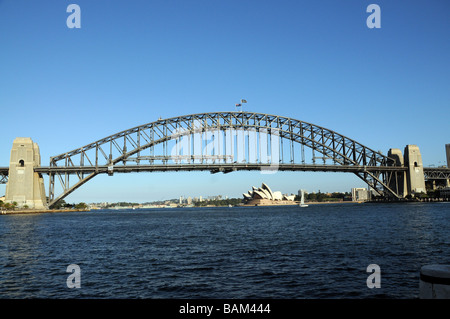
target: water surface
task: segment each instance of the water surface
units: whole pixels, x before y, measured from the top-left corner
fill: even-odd
[[[188,208],[105,211],[0,216],[0,298],[284,298],[417,298],[420,267],[426,264],[435,263],[450,264],[450,203],[409,203],[405,204],[333,204],[311,205],[305,209],[293,206],[277,207]],[[77,264],[81,269],[81,289],[68,289],[66,282],[69,275],[65,270],[69,264]],[[372,263],[381,267],[381,288],[368,289],[366,282],[369,275],[365,270]]]

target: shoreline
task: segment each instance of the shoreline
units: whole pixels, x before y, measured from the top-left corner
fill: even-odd
[[[393,203],[397,204],[414,203],[449,203],[449,199],[421,200],[413,199],[411,200],[389,201],[382,200],[360,201],[341,201],[305,202],[306,205],[338,204],[389,204]],[[52,209],[36,210],[28,209],[26,210],[1,210],[0,215],[28,214],[49,213],[56,213],[79,212],[89,212],[103,209]],[[234,205],[231,207],[259,207],[282,206],[299,206],[300,202],[285,203],[278,203],[274,202],[270,203],[267,202],[261,203],[262,202],[250,204],[249,203],[243,204]],[[198,207],[194,206],[183,206],[171,207],[170,208],[191,208],[214,207],[229,207],[226,205],[207,205]],[[138,209],[146,209],[169,208],[167,207],[153,207],[149,208],[135,208]],[[112,210],[121,210],[119,209],[109,209]],[[129,208],[122,208],[125,209],[131,209]]]
[[[33,210],[29,209],[27,210],[9,210],[1,211],[1,215],[5,215],[24,214],[43,213],[54,213],[73,212],[83,212],[90,211],[90,209],[51,209],[37,210]]]
[[[300,205],[300,202],[296,201],[297,202],[289,203],[279,203],[275,202],[271,203],[259,203],[237,205],[240,207],[253,207],[258,206],[262,207],[273,206],[296,206]],[[349,204],[354,203],[352,204],[365,203],[361,201],[356,202],[352,201],[327,201],[319,202],[313,201],[315,202],[305,202],[306,205],[327,204]]]

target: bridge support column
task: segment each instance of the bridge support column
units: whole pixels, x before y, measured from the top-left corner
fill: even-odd
[[[406,145],[404,152],[405,164],[408,168],[407,175],[407,184],[408,194],[413,196],[417,194],[424,193],[426,194],[425,179],[423,168],[422,158],[418,146],[414,145]]]
[[[16,202],[18,208],[41,209],[47,209],[47,203],[45,193],[43,177],[38,173],[34,173],[34,167],[40,166],[40,154],[38,145],[29,138],[19,138],[14,139],[10,160],[8,181],[6,188],[5,203],[11,203]]]
[[[406,173],[402,172],[393,173],[390,179],[389,186],[392,190],[396,191],[399,196],[404,197],[408,195],[407,182],[407,178]],[[388,157],[393,159],[396,161],[391,166],[404,166],[404,158],[402,153],[400,149],[390,149],[388,152]]]

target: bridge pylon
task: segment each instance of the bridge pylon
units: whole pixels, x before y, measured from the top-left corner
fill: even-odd
[[[408,195],[407,180],[406,172],[402,171],[395,172],[394,178],[390,178],[389,187],[392,189],[402,198],[406,197]],[[388,151],[388,157],[394,161],[388,164],[392,165],[390,166],[395,166],[400,167],[404,166],[404,158],[402,153],[400,149],[395,148]]]
[[[43,209],[48,209],[47,204],[43,178],[41,174],[34,171],[34,168],[40,166],[40,153],[38,145],[29,138],[17,137],[13,143],[10,160],[8,181],[6,186],[5,203],[12,203],[16,202],[18,208]]]
[[[389,187],[395,191],[400,197],[404,198],[408,196],[416,196],[422,193],[426,193],[424,168],[420,151],[418,145],[407,145],[404,149],[403,155],[400,149],[390,149],[388,152],[388,157],[392,160],[389,164],[390,166],[407,167],[407,171],[402,171],[394,172],[395,176],[391,176],[389,180]]]
[[[404,152],[405,164],[408,168],[407,175],[407,182],[408,194],[413,196],[422,193],[426,194],[425,179],[422,158],[418,145],[406,145]]]

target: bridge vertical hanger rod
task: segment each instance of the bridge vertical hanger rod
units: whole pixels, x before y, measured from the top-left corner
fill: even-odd
[[[202,159],[202,163],[208,163],[208,156],[209,152],[208,148],[208,141],[209,129],[206,123],[206,119],[204,120],[203,133],[203,142],[202,140],[204,147],[203,145]]]
[[[257,163],[257,131],[255,127],[254,132],[254,145],[255,149],[254,156],[254,162]]]
[[[325,130],[321,129],[322,145],[323,161],[324,166],[326,163],[326,155],[324,154],[327,154],[325,146],[325,142],[324,131]]]
[[[212,134],[211,139],[212,137],[212,163],[215,163],[215,134],[213,130],[211,133]]]
[[[316,159],[315,154],[315,139],[314,130],[312,126],[310,126],[310,133],[311,131],[310,136],[312,141],[311,145],[312,143],[312,160],[314,166],[315,164],[315,157]]]
[[[140,163],[140,140],[141,132],[141,128],[139,128],[137,134],[137,147],[139,150],[137,153],[137,157],[136,164],[139,165]]]
[[[281,135],[280,131],[278,131],[278,163],[282,163],[282,158],[283,154],[282,149],[282,141],[283,139]]]
[[[204,162],[204,157],[205,149],[207,146],[205,147],[205,137],[204,124],[204,120],[201,127],[200,146],[200,163],[203,164]]]
[[[218,134],[218,149],[219,163],[222,163],[221,158],[222,152],[223,154],[221,147],[221,142],[222,132],[220,126],[220,119],[218,119],[218,126],[217,130]]]
[[[290,134],[289,143],[289,158],[292,164],[294,164],[294,151],[295,153],[294,144],[294,137],[293,133],[294,129],[292,128],[292,124],[293,123],[289,122],[289,136]]]
[[[154,163],[154,128],[152,124],[150,132],[150,142],[152,143],[150,147],[150,154],[151,158],[149,162],[152,164]]]
[[[110,151],[108,161],[108,165],[112,164],[112,137],[109,141]],[[96,165],[97,167],[97,163],[96,161]]]
[[[175,125],[175,134],[176,132],[175,139],[175,158],[174,158],[176,163],[178,163],[179,154],[178,145],[179,136],[178,133],[179,133],[178,126],[178,122],[176,122]]]
[[[334,151],[336,148],[335,144],[335,140],[334,131],[332,134],[332,147]],[[333,164],[336,164],[336,152],[333,152]]]
[[[123,147],[122,151],[122,155],[125,155],[127,151],[126,140],[126,134],[124,134]],[[126,165],[126,162],[124,157],[123,164]]]
[[[196,134],[196,130],[194,118],[192,118],[192,125],[191,123],[192,133],[192,163],[195,164],[195,142],[196,138],[195,137],[197,133]]]
[[[302,164],[305,164],[306,161],[305,160],[304,141],[304,132],[303,125],[304,124],[300,123],[300,131],[301,141],[300,139],[301,147],[301,156]]]
[[[165,139],[163,143],[163,164],[167,164],[166,158],[167,156],[167,140]],[[163,129],[163,136],[167,136],[167,126],[168,125],[164,124]]]
[[[191,148],[193,144],[192,142],[191,144],[191,139],[193,138],[193,134],[192,132],[193,128],[191,125],[191,133],[190,131],[186,138],[188,139],[187,142],[187,153],[188,159],[187,163],[194,163],[193,160],[193,153]]]
[[[240,150],[239,133],[239,128],[235,128],[235,144],[234,146],[236,151],[236,155],[235,162],[238,163],[240,159]]]
[[[84,149],[82,149],[80,156],[80,166],[84,166]],[[81,175],[81,179],[85,178],[84,177],[84,173],[82,170]]]
[[[302,164],[305,164],[305,155],[304,148],[304,144],[301,144],[301,158]]]
[[[227,129],[223,129],[223,149],[224,159],[224,163],[228,163],[228,154],[229,156],[227,149],[228,151],[227,138]]]
[[[246,161],[246,149],[245,151],[246,145],[246,131],[243,127],[242,132],[242,153],[243,151],[242,158],[242,162],[245,163]]]
[[[69,180],[69,175],[67,171],[65,171],[64,186],[64,190],[65,192],[68,186]],[[68,167],[68,155],[66,154],[65,162],[65,166]]]
[[[251,133],[251,128],[249,125],[249,131],[247,132],[246,139],[246,154],[247,158],[246,161],[247,163],[251,163],[252,157],[252,155],[251,155],[253,147],[252,148],[251,141],[252,136]]]
[[[98,167],[98,152],[99,146],[97,142],[95,150],[95,166],[97,170]]]
[[[295,161],[295,145],[293,140],[291,140],[290,145],[291,143],[290,147],[291,145],[291,152],[292,156],[291,161],[294,165]]]
[[[49,202],[52,201],[53,201],[54,197],[54,173],[53,175],[50,171],[49,176]]]

